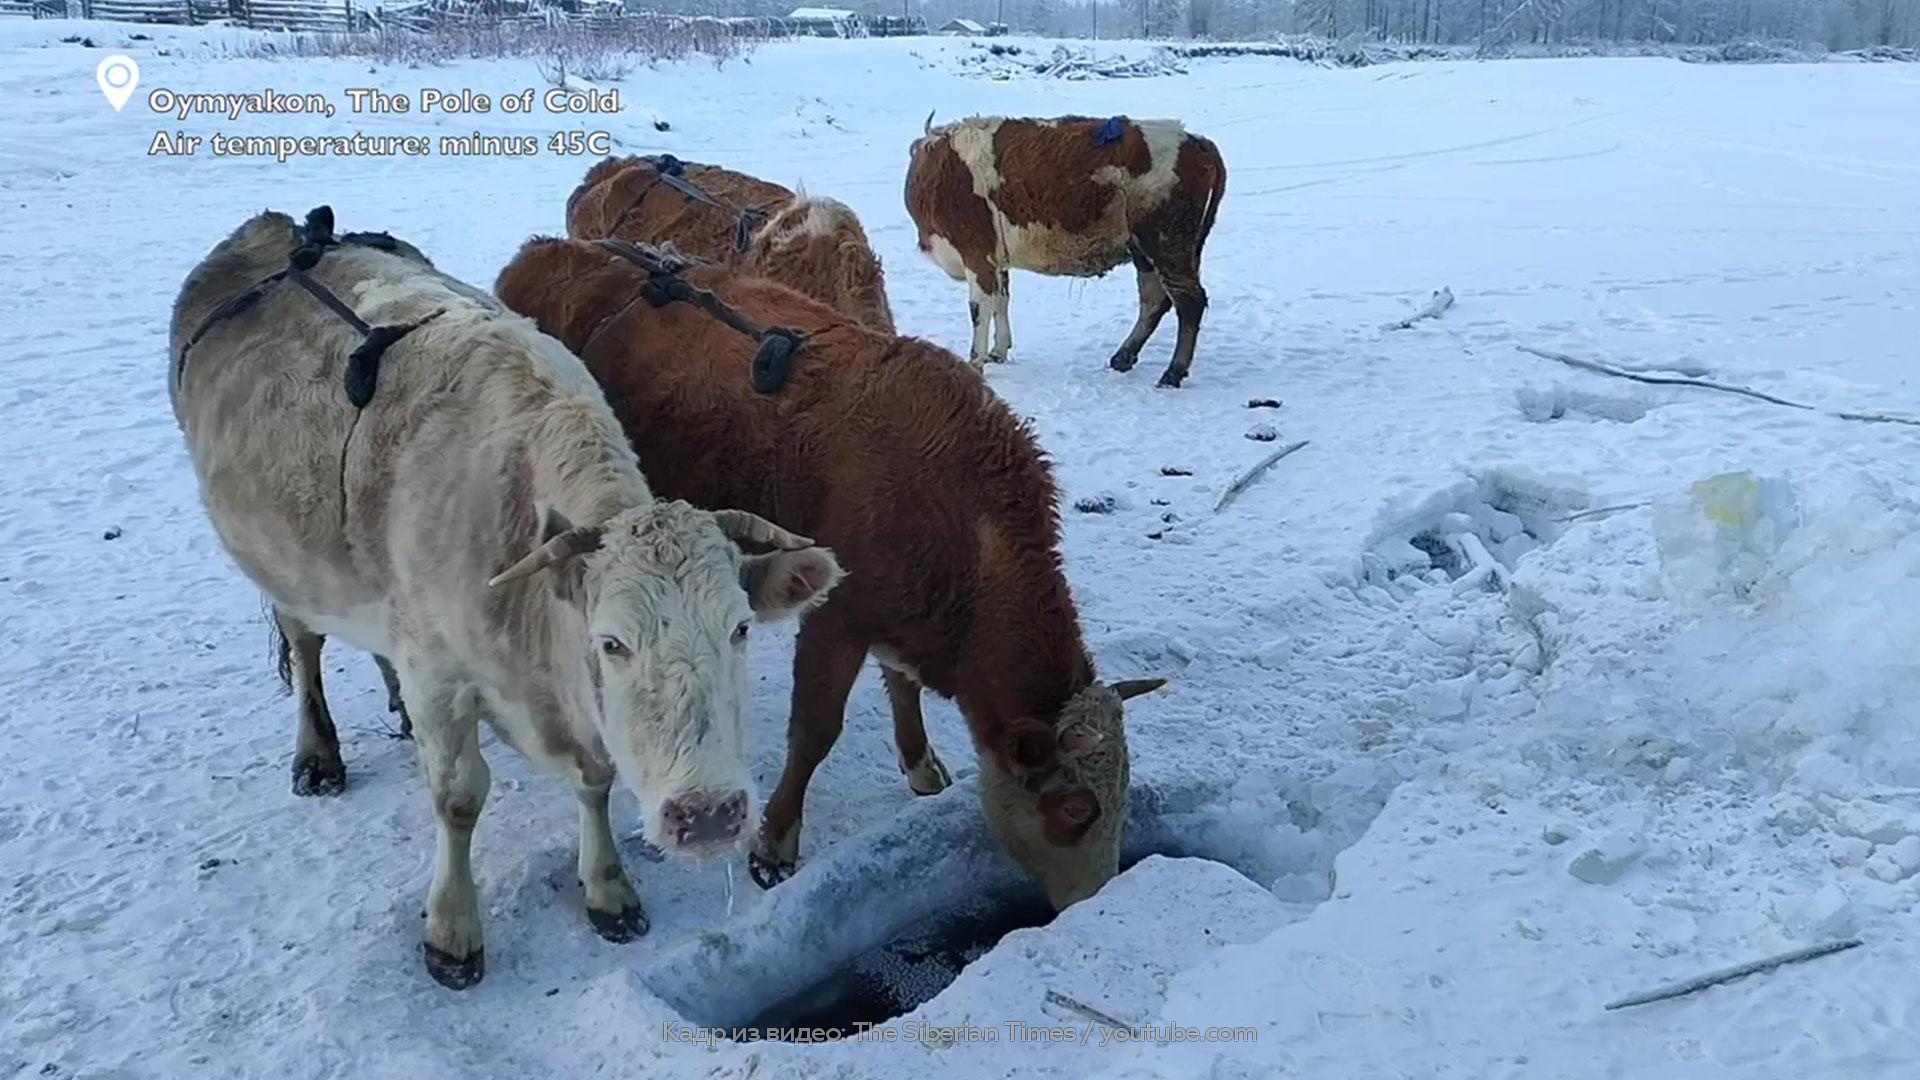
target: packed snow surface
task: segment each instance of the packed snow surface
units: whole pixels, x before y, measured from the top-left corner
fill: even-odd
[[[971,76],[961,41],[792,41],[732,62],[641,68],[622,82],[619,115],[348,115],[346,89],[544,90],[531,61],[477,60],[433,68],[243,58],[239,32],[0,21],[0,678],[0,1076],[975,1077],[1914,1077],[1920,1065],[1920,430],[1835,418],[1835,411],[1920,415],[1920,77],[1906,65],[1700,66],[1653,59],[1425,63],[1340,71],[1257,57],[1184,60],[1185,74],[1085,81]],[[351,782],[339,800],[290,795],[293,706],[273,680],[259,598],[215,543],[169,410],[164,377],[168,307],[186,269],[252,212],[332,204],[343,229],[388,229],[483,286],[529,234],[560,231],[563,201],[591,159],[547,150],[551,132],[609,130],[615,153],[664,152],[738,168],[852,204],[882,256],[902,329],[964,350],[966,291],[920,257],[899,193],[908,147],[929,113],[1176,116],[1221,146],[1230,182],[1203,269],[1212,302],[1188,387],[1156,391],[1172,321],[1127,377],[1104,366],[1135,315],[1131,275],[1081,282],[1014,275],[1015,358],[988,378],[1040,434],[1064,488],[1066,565],[1103,676],[1169,676],[1170,688],[1130,705],[1136,867],[1047,927],[1013,932],[884,1037],[812,1045],[692,1040],[689,1026],[742,1023],[892,937],[1019,881],[981,829],[964,726],[949,704],[929,708],[931,733],[961,783],[916,801],[896,773],[883,689],[869,670],[809,799],[801,874],[769,894],[717,866],[651,861],[627,804],[616,818],[653,930],[629,947],[602,943],[581,918],[570,793],[501,745],[474,856],[489,940],[487,980],[459,995],[430,982],[416,953],[434,826],[409,745],[394,738],[373,664],[337,646],[326,668]],[[408,158],[149,156],[154,134],[537,135],[536,155]],[[342,115],[166,118],[143,107],[148,90],[325,93]],[[791,639],[766,634],[752,652],[754,770],[765,792],[782,762]],[[1795,947],[1857,935],[1864,947],[1667,1002],[1605,1012],[1626,994]],[[1818,409],[1594,375],[1519,350],[1524,345],[1647,373],[1750,386]],[[143,89],[123,113],[104,104],[93,71],[108,48],[138,59]],[[1215,513],[1222,491],[1273,447],[1307,440]],[[1164,1038],[1184,1027],[1252,1029],[1229,1042]],[[1087,1010],[1162,1037],[1120,1040]],[[1445,287],[1456,303],[1395,330]],[[1013,1038],[1063,1027],[1067,1042]]]

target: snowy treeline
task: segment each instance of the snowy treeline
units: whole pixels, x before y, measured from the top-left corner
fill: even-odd
[[[1875,45],[1920,46],[1920,0],[1108,0],[861,0],[838,5],[871,14],[919,14],[936,27],[955,17],[1006,23],[1016,32],[1056,36],[1255,39],[1281,34],[1306,33],[1332,38],[1447,44],[1484,44],[1604,42],[1701,45],[1760,40],[1849,49]],[[662,10],[718,15],[783,15],[793,7],[793,0],[665,0],[647,5]]]

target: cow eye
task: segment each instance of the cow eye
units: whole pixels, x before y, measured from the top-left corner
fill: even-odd
[[[749,633],[749,624],[744,621],[737,625],[732,634],[732,642],[736,645],[742,645],[747,641]]]
[[[605,655],[611,657],[626,657],[629,651],[624,643],[612,636],[602,635],[597,638],[600,651]]]

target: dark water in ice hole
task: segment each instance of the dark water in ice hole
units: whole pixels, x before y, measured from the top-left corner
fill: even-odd
[[[751,1019],[749,1025],[762,1030],[785,1028],[837,1029],[851,1035],[859,1024],[881,1024],[923,1005],[948,986],[965,966],[982,956],[1012,930],[1045,926],[1056,914],[1038,889],[1024,889],[979,898],[973,905],[943,914],[931,925],[911,929],[896,938],[865,951],[817,983],[769,1007]]]

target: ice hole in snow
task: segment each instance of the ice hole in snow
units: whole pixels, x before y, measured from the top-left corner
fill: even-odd
[[[835,1028],[850,1034],[858,1024],[882,1024],[930,1002],[970,964],[1015,930],[1045,926],[1056,915],[1040,890],[993,845],[972,792],[956,791],[937,799],[917,800],[896,818],[808,860],[800,874],[771,891],[757,909],[666,954],[642,976],[652,990],[694,1024],[728,1033],[744,1028]],[[1240,864],[1252,857],[1204,839],[1219,832],[1181,824],[1194,808],[1171,814],[1167,800],[1137,786],[1130,802],[1122,871],[1152,854],[1212,858],[1257,881],[1271,868]],[[1322,861],[1318,847],[1307,860]]]
[[[767,1006],[748,1022],[750,1026],[763,1031],[798,1028],[855,1031],[859,1025],[880,1024],[905,1014],[932,999],[958,976],[962,968],[983,956],[1009,932],[1046,925],[1056,913],[1038,888],[1012,890],[975,898],[950,911],[938,914],[931,925],[911,930],[859,954],[801,992]]]
[[[1361,559],[1359,579],[1370,584],[1385,584],[1406,575],[1438,575],[1428,580],[1458,580],[1480,569],[1513,570],[1523,555],[1555,540],[1564,531],[1566,514],[1591,506],[1591,497],[1578,479],[1542,476],[1520,468],[1495,467],[1418,500],[1397,500],[1382,511]]]

